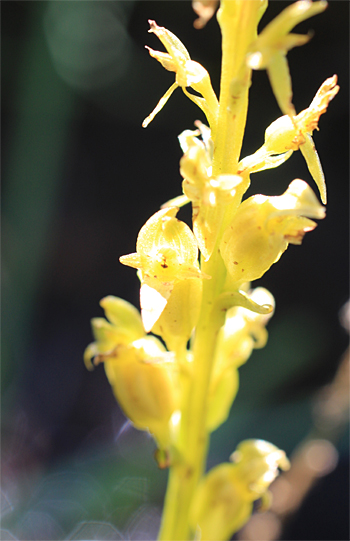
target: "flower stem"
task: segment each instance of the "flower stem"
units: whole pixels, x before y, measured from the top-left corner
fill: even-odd
[[[189,541],[191,534],[189,520],[190,505],[194,491],[204,471],[209,440],[209,436],[206,426],[206,407],[214,349],[217,334],[223,322],[221,318],[212,310],[214,301],[221,290],[225,280],[226,271],[219,253],[217,249],[208,262],[203,264],[203,271],[214,275],[216,280],[206,280],[203,292],[201,315],[196,329],[196,333],[193,345],[193,373],[182,412],[181,427],[179,438],[179,454],[175,459],[170,469],[169,478],[161,529],[158,537],[159,541],[172,540]]]
[[[193,342],[193,370],[191,380],[188,386],[181,413],[181,423],[176,450],[170,470],[159,541],[189,541],[195,534],[191,529],[189,522],[190,507],[194,492],[199,481],[204,472],[209,441],[209,435],[206,425],[206,410],[211,373],[217,334],[224,320],[224,312],[213,311],[215,300],[222,293],[226,276],[226,270],[218,248],[219,240],[209,260],[201,265],[202,271],[211,276],[212,280],[204,280],[201,310]],[[245,67],[244,59],[248,45],[256,36],[258,22],[264,10],[265,0],[222,0],[218,16],[223,38],[221,89],[217,130],[214,145],[213,177],[222,174],[234,174],[237,169],[246,120],[251,71]]]

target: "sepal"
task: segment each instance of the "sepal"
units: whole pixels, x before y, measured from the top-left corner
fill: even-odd
[[[188,97],[201,108],[207,117],[212,129],[215,130],[216,126],[218,111],[218,101],[212,87],[209,74],[205,68],[200,64],[192,60],[187,50],[180,40],[171,32],[165,28],[157,25],[155,21],[149,20],[150,28],[149,32],[156,34],[166,49],[167,53],[156,51],[147,47],[151,56],[159,61],[166,70],[175,72],[176,76],[175,82],[160,100],[156,107],[148,117],[143,121],[142,126],[147,127],[154,117],[160,111],[176,88],[180,86],[187,97]],[[203,96],[201,97],[189,93],[185,88],[190,87]]]

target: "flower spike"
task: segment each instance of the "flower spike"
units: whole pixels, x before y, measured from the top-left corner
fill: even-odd
[[[150,115],[143,121],[142,126],[146,128],[154,118],[157,113],[161,110],[173,92],[177,87],[181,87],[186,96],[188,97],[201,108],[207,117],[212,129],[215,130],[218,111],[218,101],[211,85],[209,74],[202,65],[192,60],[187,50],[180,40],[171,32],[165,28],[157,25],[155,21],[149,20],[150,28],[149,32],[156,34],[167,50],[167,53],[156,51],[146,46],[151,56],[159,61],[165,69],[176,73],[176,78],[175,82],[164,95]],[[191,94],[187,91],[186,87],[191,87],[196,91],[202,95],[202,97]]]

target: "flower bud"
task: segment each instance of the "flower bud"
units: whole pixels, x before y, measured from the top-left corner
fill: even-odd
[[[211,381],[209,389],[207,421],[208,430],[212,431],[219,427],[227,418],[239,387],[238,367],[247,361],[254,348],[264,347],[267,340],[267,333],[265,326],[272,315],[272,311],[268,314],[259,314],[241,306],[234,306],[227,311],[225,323],[221,328],[219,332],[215,351]],[[275,306],[273,297],[265,288],[256,288],[249,293],[248,299],[261,305]]]
[[[278,468],[288,469],[290,465],[285,453],[273,445],[262,440],[246,440],[239,445],[231,457],[234,463],[224,463],[215,467],[205,475],[198,487],[193,499],[190,512],[191,527],[199,534],[201,539],[208,541],[223,541],[228,539],[246,523],[253,511],[253,501],[265,496],[271,483],[278,474]]]
[[[246,499],[252,501],[260,497],[265,493],[270,485],[278,475],[278,469],[287,470],[290,468],[290,464],[284,452],[272,444],[263,440],[251,440],[242,441],[238,446],[235,452],[231,455],[230,460],[236,465],[236,477],[242,488],[242,493]]]

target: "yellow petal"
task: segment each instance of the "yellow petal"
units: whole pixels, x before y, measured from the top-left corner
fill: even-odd
[[[295,109],[292,103],[292,86],[288,63],[284,53],[282,52],[278,52],[272,57],[267,69],[267,71],[272,89],[281,110],[284,114],[291,116],[295,115]]]
[[[112,296],[106,296],[100,302],[100,304],[103,309],[108,320],[115,326],[119,328],[127,329],[129,333],[133,336],[132,341],[142,337],[144,334],[140,313],[132,304],[120,298]]]
[[[149,51],[150,56],[156,59],[161,63],[163,67],[169,71],[176,72],[177,67],[176,66],[174,62],[172,57],[168,54],[163,52],[153,50],[153,49],[147,46],[144,47]]]
[[[171,95],[178,86],[179,85],[175,82],[167,91],[159,101],[155,108],[142,123],[142,127],[146,128],[158,113],[164,106],[170,97]]]
[[[140,300],[142,320],[143,326],[146,332],[150,332],[166,306],[172,290],[175,284],[171,283],[165,285],[154,280],[151,283],[143,282],[140,291]]]
[[[220,245],[220,251],[232,281],[237,284],[258,279],[279,259],[291,240],[295,243],[301,240],[304,233],[313,229],[316,225],[309,220],[305,221],[305,217],[323,218],[326,212],[308,185],[300,179],[296,179],[290,185],[287,191],[281,196],[268,197],[257,195],[247,199],[240,205],[230,225],[224,233]]]
[[[313,141],[311,135],[306,134],[305,139],[305,143],[299,146],[300,150],[304,157],[310,172],[319,190],[322,202],[325,204],[327,203],[327,198],[325,178],[324,175],[320,160]]]
[[[177,62],[182,65],[188,60],[190,60],[190,56],[187,50],[181,41],[171,32],[165,28],[157,25],[155,21],[149,20],[150,27],[149,32],[151,33],[155,33],[160,40],[163,44],[168,52],[172,57],[175,63]]]
[[[339,86],[337,84],[337,76],[335,75],[327,79],[326,79],[317,92],[308,109],[305,110],[298,114],[295,120],[302,130],[312,134],[313,131],[318,128],[319,117],[326,112],[330,101],[335,97],[339,90]]]
[[[127,328],[119,327],[121,328],[116,327],[103,318],[93,318],[91,322],[93,334],[96,341],[99,353],[104,353],[108,352],[114,348],[121,343],[130,343],[133,339],[133,332]]]
[[[150,329],[155,334],[160,335],[165,342],[169,350],[173,351],[184,350],[195,326],[198,320],[201,302],[202,288],[202,280],[197,278],[184,280],[175,283],[167,302],[155,324]]]
[[[117,399],[125,413],[138,429],[150,431],[154,436],[161,447],[169,447],[170,439],[169,420],[178,406],[178,392],[175,380],[176,373],[162,344],[154,337],[147,337],[136,341],[127,346],[119,346],[112,356],[107,357],[104,364],[107,376]]]

